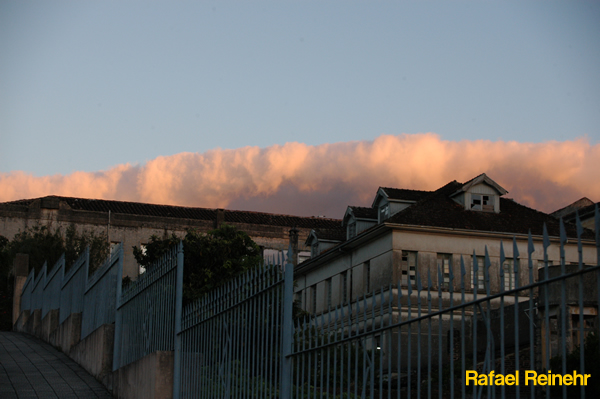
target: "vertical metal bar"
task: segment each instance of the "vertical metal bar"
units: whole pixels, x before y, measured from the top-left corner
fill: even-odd
[[[428,285],[427,289],[428,319],[428,335],[427,344],[428,348],[427,353],[427,365],[428,377],[432,375],[431,367],[432,369],[432,357],[431,359],[432,351],[432,321],[431,317],[432,309],[432,300],[431,293],[432,283],[430,269],[428,269]],[[427,383],[427,395],[428,399],[431,399],[431,380],[432,379],[428,378]],[[438,286],[439,284],[442,282],[438,282]]]
[[[564,278],[566,274],[565,255],[564,247],[567,241],[566,233],[563,221],[561,217],[559,224],[560,224],[560,250],[561,272],[561,323],[561,344],[562,366],[562,371],[563,375],[566,374],[566,354],[567,350],[566,345],[566,336],[567,332],[566,323],[566,279]],[[567,393],[566,388],[566,384],[562,386],[563,397],[566,397]]]
[[[400,399],[402,386],[401,384],[402,380],[402,327],[398,327],[397,336],[397,350],[398,352],[396,356],[397,364],[397,399]],[[397,285],[397,302],[398,322],[401,323],[402,321],[402,306],[401,302],[402,294],[401,279],[399,279]],[[408,281],[408,285],[410,285],[410,278]]]
[[[120,310],[122,297],[122,285],[123,263],[123,246],[121,245],[119,249],[119,262],[116,283],[116,292],[115,327],[113,351],[113,371],[117,370],[121,364],[121,345],[123,324],[122,321],[122,310]],[[89,246],[86,250],[86,258],[88,259],[87,263],[89,264]]]
[[[462,380],[461,387],[461,398],[465,399],[466,393],[466,383],[465,379],[466,371],[466,355],[465,332],[465,307],[463,306],[461,308],[461,335],[460,333],[461,341],[461,376]],[[465,304],[465,282],[466,270],[463,257],[461,254],[461,305]],[[475,291],[477,288],[475,286]]]
[[[535,347],[534,324],[534,319],[535,315],[534,310],[534,289],[530,287],[529,294],[529,321],[530,363],[530,367],[532,370],[536,368],[535,357]],[[532,255],[535,250],[531,233],[531,230],[528,231],[528,260],[529,280],[529,284],[534,284],[533,265]],[[535,385],[532,385],[530,389],[530,398],[533,399],[535,398]]]
[[[579,366],[581,375],[585,375],[585,358],[584,325],[584,318],[583,311],[584,313],[583,298],[583,276],[581,273],[578,278],[579,288],[579,332],[580,364]],[[583,229],[578,212],[576,209],[576,227],[577,233],[578,255],[578,267],[579,271],[583,270],[583,253],[581,237],[583,233]],[[582,383],[580,387],[580,397],[585,399],[585,387]]]
[[[486,327],[487,337],[486,341],[487,341],[486,349],[487,353],[485,358],[487,361],[487,370],[491,371],[495,367],[494,354],[495,350],[494,341],[490,326],[490,312],[491,304],[489,298],[491,294],[490,277],[490,272],[491,262],[489,256],[488,250],[486,244],[485,248],[484,269],[485,277],[486,295],[488,299],[486,312],[487,316]],[[495,398],[493,387],[492,385],[488,385],[488,397]]]
[[[421,323],[422,307],[421,298],[422,286],[421,282],[420,273],[417,273],[417,299],[418,313],[417,332],[417,397],[421,399]]]
[[[520,370],[519,358],[520,348],[519,333],[520,329],[519,324],[519,293],[515,291],[515,304],[514,310],[515,326],[514,330],[515,338],[515,370]],[[513,260],[514,274],[515,288],[520,287],[520,261],[519,259],[520,255],[516,241],[516,237],[513,237]],[[517,397],[520,397],[520,386],[516,384],[515,388]],[[504,398],[504,390],[505,386],[503,384],[502,388],[503,394]],[[534,367],[530,365],[530,370]]]
[[[283,350],[282,350],[281,397],[283,399],[287,399],[291,397],[291,360],[291,355],[293,339],[293,271],[293,264],[291,260],[293,253],[291,244],[288,249],[288,260],[285,267],[283,309],[283,324],[282,333],[283,331],[282,344]]]
[[[478,349],[477,342],[477,326],[478,322],[477,317],[477,307],[474,305],[472,308],[473,337],[473,370],[477,370],[477,353]],[[473,282],[473,301],[477,301],[478,285],[478,272],[479,270],[478,263],[475,251],[473,251],[472,260],[473,268],[472,266],[473,274],[472,278]],[[477,386],[473,384],[473,397],[477,397]],[[486,265],[481,265],[484,267]]]
[[[544,222],[543,229],[543,241],[544,263],[544,274],[545,284],[543,285],[544,289],[544,302],[545,324],[545,339],[543,344],[545,344],[545,362],[546,370],[550,370],[550,348],[551,342],[549,318],[550,309],[549,308],[549,300],[548,293],[550,285],[547,281],[549,278],[548,257],[548,253],[547,249],[550,245],[550,241],[548,235],[546,224]],[[546,388],[546,397],[550,399],[550,390]]]
[[[443,325],[442,316],[440,312],[438,322],[438,397],[441,399],[442,397],[442,381],[443,377],[442,370],[442,359],[443,349],[442,344],[443,338],[442,323]],[[438,264],[438,311],[442,311],[443,306],[442,301],[442,291],[443,273],[441,269]],[[451,265],[449,269],[452,269]]]
[[[454,311],[450,311],[450,337],[449,350],[450,372],[450,389],[451,395],[453,398],[455,394],[454,389],[454,377],[455,379],[454,370]],[[449,308],[453,308],[454,276],[453,268],[451,266],[449,276]],[[462,255],[461,260],[462,262]]]
[[[504,295],[500,298],[500,327],[501,363],[501,374],[505,375],[505,335],[504,328],[505,324],[504,311]],[[505,255],[502,239],[500,245],[500,282],[501,292],[504,293],[506,289],[505,284],[505,273],[504,269]],[[504,399],[505,396],[505,387],[503,384],[501,387],[501,394]],[[516,357],[518,357],[518,352],[515,352]],[[518,370],[517,366],[514,370]],[[509,269],[509,273],[511,272]]]
[[[407,339],[407,398],[411,398],[411,394],[412,366],[411,368],[412,350],[411,342],[412,330],[412,284],[409,277],[407,287],[407,319],[409,322],[408,326]],[[401,309],[399,309],[400,318],[402,314]],[[401,330],[399,330],[399,334],[401,335]],[[418,274],[418,270],[416,273]]]

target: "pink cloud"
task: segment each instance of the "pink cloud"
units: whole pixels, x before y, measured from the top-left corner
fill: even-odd
[[[311,146],[300,143],[290,143],[263,148],[247,147],[231,150],[213,150],[202,153],[184,153],[156,158],[141,166],[119,165],[107,171],[37,177],[18,171],[0,174],[0,201],[55,195],[122,200],[201,207],[243,209],[279,213],[341,217],[347,204],[369,206],[378,186],[433,190],[452,180],[465,181],[484,172],[509,191],[508,196],[526,205],[549,213],[584,196],[598,201],[600,191],[600,144],[592,145],[584,138],[560,142],[524,143],[482,140],[453,142],[442,140],[437,134],[396,135],[383,135],[372,141],[346,142]]]

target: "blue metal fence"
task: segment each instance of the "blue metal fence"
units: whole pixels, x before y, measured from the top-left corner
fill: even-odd
[[[281,256],[278,261],[266,264],[237,278],[184,308],[180,333],[181,351],[175,363],[180,365],[181,375],[176,377],[175,397],[188,398],[276,398],[285,397],[281,388],[283,364],[282,343],[284,332],[284,273],[281,269]],[[287,303],[291,304],[291,286]],[[291,337],[291,327],[286,333]],[[292,277],[290,266],[288,276]]]
[[[47,274],[45,284],[44,283],[42,310],[41,317],[44,318],[50,310],[58,310],[60,307],[61,289],[62,281],[64,276],[65,258],[64,253],[59,260],[55,264],[51,271]]]
[[[124,289],[119,298],[115,329],[115,344],[113,366],[115,370],[155,351],[174,351],[175,339],[176,296],[181,296],[181,286],[178,294],[177,274],[179,269],[183,273],[182,243],[174,247],[157,262],[151,266],[134,282]]]
[[[579,262],[575,265],[567,265],[565,261],[566,234],[561,220],[561,233],[558,243],[560,251],[560,265],[553,266],[548,263],[548,249],[552,242],[544,231],[542,249],[545,261],[535,277],[532,255],[536,248],[530,234],[527,254],[521,257],[513,239],[514,263],[508,271],[519,277],[522,267],[526,268],[528,280],[523,282],[517,278],[512,289],[505,287],[503,268],[493,269],[486,249],[483,261],[485,294],[478,297],[476,289],[468,301],[465,292],[472,284],[466,278],[465,261],[461,258],[461,276],[455,276],[450,269],[450,282],[446,288],[440,283],[435,289],[431,279],[443,280],[442,270],[428,272],[426,282],[417,274],[416,289],[400,281],[364,296],[347,305],[333,308],[322,314],[308,316],[296,324],[293,354],[292,396],[296,398],[390,398],[436,397],[441,398],[548,397],[581,397],[598,395],[597,376],[592,376],[589,385],[567,386],[535,385],[525,378],[535,372],[562,381],[562,375],[585,375],[592,363],[585,359],[597,358],[599,330],[598,307],[600,300],[600,218],[596,210],[596,239],[597,261],[595,266],[583,265],[581,234],[583,230],[577,218]],[[489,375],[513,375],[512,384],[477,385],[474,376]],[[492,295],[490,288],[490,275],[499,273],[502,291]],[[473,287],[478,285],[477,255],[473,253]],[[501,265],[505,258],[503,245],[501,245]],[[460,291],[454,292],[454,286],[460,286]],[[514,384],[516,375],[521,384]]]
[[[108,260],[87,280],[84,294],[83,303],[81,339],[83,339],[102,325],[114,323],[115,319],[117,298],[117,285],[121,285],[123,269],[123,248],[121,243],[111,254]]]
[[[551,242],[545,229],[540,249],[529,234],[527,254],[521,255],[513,238],[513,262],[509,269],[492,267],[488,253],[472,255],[472,281],[467,281],[465,263],[461,256],[459,277],[450,267],[448,284],[433,284],[431,280],[444,281],[443,269],[429,270],[425,278],[417,272],[415,283],[399,281],[317,315],[306,314],[292,323],[293,285],[293,266],[289,257],[283,268],[281,258],[237,278],[187,306],[182,307],[183,248],[181,243],[129,286],[122,288],[123,247],[119,247],[88,281],[89,253],[85,252],[65,275],[62,258],[46,277],[46,264],[36,279],[32,270],[23,286],[21,310],[41,309],[44,315],[59,304],[61,323],[73,312],[82,312],[82,339],[103,324],[115,322],[114,370],[159,350],[174,351],[174,398],[328,398],[499,397],[583,397],[592,395],[592,387],[540,386],[525,384],[524,370],[533,370],[541,374],[586,374],[591,360],[600,354],[589,352],[588,344],[599,337],[598,305],[600,301],[600,215],[596,209],[596,266],[584,265],[581,235],[583,230],[577,217],[579,262],[568,266],[565,261],[566,233],[561,221],[561,236]],[[473,373],[489,376],[492,372],[503,375],[519,375],[521,385],[481,386],[466,378]],[[549,246],[557,244],[560,251],[560,266],[548,263]],[[545,261],[540,269],[531,256],[537,250],[543,252]],[[500,292],[492,294],[490,281],[493,277],[500,282]],[[505,261],[504,245],[500,242],[500,265]],[[483,283],[477,272],[483,267]],[[481,285],[485,293],[472,289]]]
[[[59,319],[59,323],[64,322],[72,313],[81,313],[83,310],[83,303],[85,287],[87,279],[89,264],[89,248],[87,248],[74,263],[69,270],[63,277],[61,285]]]

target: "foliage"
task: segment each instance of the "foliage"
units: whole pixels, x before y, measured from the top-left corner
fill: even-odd
[[[597,332],[590,332],[585,340],[584,347],[584,360],[585,374],[589,374],[593,377],[588,380],[585,393],[587,397],[600,397],[600,379],[596,377],[600,374],[600,364],[598,361],[598,354],[600,350],[600,340]],[[550,370],[555,374],[571,374],[576,370],[579,374],[583,374],[580,366],[581,352],[580,347],[578,347],[566,356],[566,372],[562,373],[562,357],[559,355],[550,359]],[[577,397],[580,393],[580,386],[567,386],[567,393],[568,397]],[[562,387],[558,386],[554,386],[551,393],[558,395],[562,392]]]
[[[258,266],[261,260],[261,253],[257,244],[244,232],[237,230],[234,226],[222,225],[221,227],[204,234],[190,228],[183,239],[184,257],[184,301],[189,302],[204,295],[208,292],[246,271]],[[180,238],[174,234],[161,238],[152,236],[144,251],[137,247],[133,247],[134,257],[141,266],[148,268],[165,254],[171,247],[179,242]]]
[[[9,260],[9,243],[8,239],[0,235],[0,331],[7,331],[12,329],[12,294],[13,280],[9,275],[11,263]]]
[[[73,224],[66,228],[64,235],[60,228],[54,229],[44,225],[35,225],[16,234],[11,241],[4,237],[0,236],[0,330],[12,330],[12,306],[14,277],[12,273],[13,262],[17,253],[29,254],[29,268],[35,269],[36,277],[46,261],[49,272],[64,252],[67,270],[75,262],[88,245],[90,249],[90,271],[92,272],[99,267],[109,254],[109,245],[105,236],[92,232],[84,231],[79,234]]]

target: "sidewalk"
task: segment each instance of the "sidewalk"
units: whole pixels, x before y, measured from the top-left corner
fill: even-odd
[[[6,399],[19,398],[57,398],[61,399],[80,398],[113,398],[108,390],[65,354],[59,351],[48,344],[28,335],[12,332],[0,332],[0,398]]]

